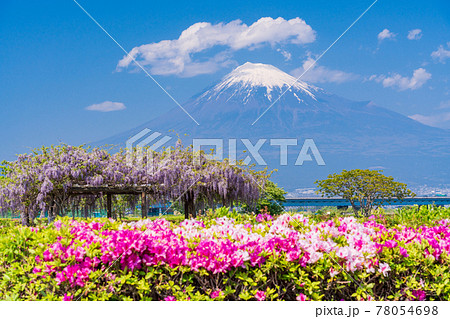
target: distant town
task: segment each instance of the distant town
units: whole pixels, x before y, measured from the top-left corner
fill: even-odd
[[[450,196],[450,185],[433,186],[423,185],[420,186],[411,186],[410,189],[418,196],[422,197],[445,196]],[[313,197],[320,197],[320,195],[316,193],[317,188],[299,188],[294,191],[287,194],[285,198],[292,198]]]

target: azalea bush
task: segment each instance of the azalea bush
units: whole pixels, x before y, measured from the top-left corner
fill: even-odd
[[[388,217],[384,211],[385,210],[381,210],[382,215],[384,215],[388,225],[394,225],[401,224],[408,225],[412,227],[418,227],[423,225],[432,226],[438,221],[445,219],[450,219],[450,207],[440,207],[432,205],[425,206],[427,205],[415,206],[402,208],[397,210],[392,216]]]
[[[283,214],[276,217],[266,214],[253,215],[230,212],[222,207],[210,216],[173,223],[164,219],[123,222],[106,219],[88,220],[61,218],[49,225],[37,222],[36,227],[26,227],[6,222],[0,229],[0,299],[13,300],[450,300],[449,254],[450,250],[450,219],[437,220],[433,226],[412,227],[403,225],[388,226],[379,215],[363,220],[352,217],[336,217],[323,221],[314,221],[304,214]]]

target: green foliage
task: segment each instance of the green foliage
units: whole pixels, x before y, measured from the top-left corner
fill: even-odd
[[[207,213],[206,217],[201,219],[207,227],[208,226],[215,222],[215,219],[224,217],[232,219],[239,223],[254,223],[255,221],[255,216],[252,214],[248,214],[240,212],[239,212],[235,209],[231,209],[227,207],[221,207],[214,210],[210,209]]]
[[[376,210],[372,210],[372,218],[375,218],[376,222],[387,227],[401,227],[401,226],[417,228],[423,226],[435,226],[437,221],[448,219],[450,220],[450,207],[440,207],[431,205],[427,206],[416,206],[407,206],[400,208],[393,208],[389,209],[377,208]],[[337,209],[334,207],[326,207],[313,213],[308,213],[312,221],[319,222],[330,220],[337,218],[347,217],[354,211],[351,209],[342,211]],[[361,219],[362,222],[370,219],[366,217]]]
[[[410,207],[404,207],[397,210],[391,217],[386,219],[389,226],[398,225],[403,225],[411,227],[430,226],[435,226],[437,220],[450,219],[450,207],[447,208],[434,206],[416,206],[418,205]]]
[[[276,215],[282,213],[284,210],[283,206],[282,206],[285,201],[285,196],[287,193],[284,189],[280,187],[275,183],[269,180],[267,180],[264,186],[264,190],[260,198],[256,204],[256,213],[261,212],[266,212],[272,215]],[[244,211],[249,212],[253,209],[245,203],[241,205]]]
[[[327,179],[315,181],[319,189],[317,192],[324,197],[333,197],[338,196],[349,200],[358,217],[357,209],[361,208],[363,216],[369,216],[375,200],[383,200],[387,201],[394,198],[401,200],[406,197],[416,195],[408,189],[406,184],[394,181],[393,177],[383,175],[380,170],[368,170],[355,169],[350,171],[344,170],[339,174],[335,173],[329,175]]]

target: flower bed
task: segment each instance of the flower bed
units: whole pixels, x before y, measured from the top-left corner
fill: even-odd
[[[352,217],[338,218],[316,223],[303,214],[285,214],[275,218],[269,215],[208,218],[200,220],[188,220],[175,224],[163,219],[123,223],[105,219],[90,221],[62,219],[47,227],[39,226],[35,228],[9,227],[0,230],[0,299],[56,300],[297,300],[448,300],[450,296],[449,254],[450,250],[450,220],[441,220],[432,227],[423,226],[415,228],[400,225],[389,229],[374,218],[361,222]]]

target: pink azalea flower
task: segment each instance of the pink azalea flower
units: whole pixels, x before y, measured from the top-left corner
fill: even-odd
[[[64,293],[63,301],[72,301],[73,300],[73,296],[65,294]]]
[[[45,261],[51,261],[53,257],[53,256],[50,252],[49,250],[45,250],[43,253],[44,262]]]
[[[213,291],[210,296],[210,297],[214,299],[220,296],[221,292],[220,288],[219,290]]]
[[[397,247],[398,243],[396,241],[392,240],[387,240],[384,245],[385,247],[389,248],[393,248]]]
[[[257,291],[256,295],[255,293],[255,298],[259,301],[264,301],[266,298],[265,292],[263,291]]]
[[[420,287],[424,287],[425,283],[425,281],[421,278],[419,282],[419,284],[422,286]]]
[[[330,276],[333,277],[337,275],[338,273],[339,275],[339,271],[335,270],[334,268],[330,268],[329,273],[330,271]]]
[[[379,272],[380,272],[386,277],[388,276],[388,272],[391,270],[390,266],[386,263],[380,263],[379,266]]]
[[[306,295],[305,295],[301,293],[296,297],[297,302],[298,301],[307,301],[307,299]]]
[[[400,254],[405,258],[409,257],[409,255],[406,249],[402,247],[400,247],[399,250],[400,250]]]
[[[164,301],[176,301],[176,298],[173,296],[168,296],[164,298]]]
[[[267,214],[263,213],[265,214],[258,214],[256,218],[256,221],[260,223],[265,221],[269,221],[273,219],[273,217],[271,215]]]
[[[417,299],[416,300],[422,301],[426,299],[426,293],[424,291],[420,290],[416,290],[412,292],[413,296]]]
[[[58,220],[54,222],[53,226],[59,231],[61,228],[63,224],[62,223],[60,220]]]

